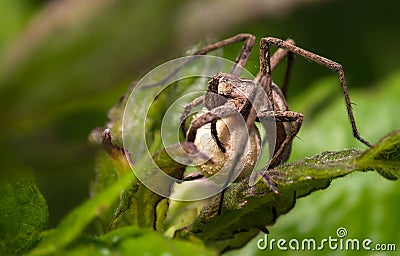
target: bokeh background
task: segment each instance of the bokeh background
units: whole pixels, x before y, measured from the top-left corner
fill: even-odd
[[[33,170],[39,187],[49,204],[50,216],[49,227],[54,227],[65,214],[88,198],[90,181],[97,149],[86,141],[91,129],[106,124],[108,110],[127,89],[130,84],[159,64],[181,55],[198,42],[225,38],[240,32],[253,33],[259,38],[266,36],[292,38],[302,47],[341,63],[344,68],[360,133],[372,143],[391,131],[400,128],[400,21],[399,17],[400,3],[395,0],[368,1],[322,0],[222,0],[186,1],[182,0],[154,1],[101,0],[93,1],[65,0],[21,0],[17,1],[0,1],[0,45],[1,169],[28,168]],[[334,236],[337,228],[346,227],[351,238],[370,238],[376,242],[395,243],[400,251],[400,182],[388,181],[374,173],[359,173],[333,182],[331,187],[300,200],[293,211],[279,219],[271,229],[271,238],[311,238],[320,239]],[[352,135],[339,85],[335,74],[324,68],[298,57],[295,62],[288,99],[291,109],[305,114],[305,122],[294,144],[291,161],[327,150],[338,150],[351,147],[366,149]],[[256,249],[256,239],[239,252],[233,250],[232,254],[267,254]],[[253,72],[258,70],[258,53],[257,44],[247,68]],[[231,58],[242,47],[238,45],[226,48],[224,55]],[[280,82],[283,72],[283,66],[273,74],[275,81]]]

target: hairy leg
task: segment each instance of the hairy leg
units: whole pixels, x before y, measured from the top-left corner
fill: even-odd
[[[343,68],[340,64],[333,61],[308,51],[282,40],[277,38],[267,37],[261,39],[260,48],[260,76],[270,76],[272,69],[270,58],[270,45],[273,45],[279,48],[284,49],[295,54],[302,56],[305,58],[317,63],[332,70],[336,72],[338,76],[346,103],[348,117],[350,121],[354,137],[361,142],[369,147],[371,147],[370,143],[361,137],[357,128],[353,112],[344,74]],[[268,99],[272,100],[272,91],[270,84],[269,85],[267,93],[270,98]]]

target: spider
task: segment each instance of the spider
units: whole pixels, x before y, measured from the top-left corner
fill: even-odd
[[[181,118],[181,129],[188,142],[199,144],[197,137],[198,131],[209,123],[211,127],[211,134],[222,155],[228,153],[229,141],[229,134],[223,131],[225,127],[218,121],[239,112],[245,120],[250,136],[250,147],[259,148],[259,133],[254,123],[263,119],[276,121],[276,136],[275,147],[268,165],[265,170],[270,170],[287,160],[290,154],[292,141],[299,131],[303,121],[303,114],[296,112],[290,111],[285,98],[286,96],[291,69],[295,54],[299,55],[330,69],[337,73],[346,104],[348,117],[350,122],[354,137],[367,146],[371,147],[370,143],[361,137],[357,128],[345,80],[343,68],[340,64],[296,46],[294,41],[290,39],[285,41],[277,38],[265,37],[260,40],[260,69],[254,80],[240,78],[240,74],[245,66],[253,47],[255,40],[255,36],[248,34],[239,34],[230,38],[211,44],[197,51],[194,55],[203,55],[224,46],[240,42],[245,42],[237,57],[231,73],[220,73],[215,75],[208,84],[208,88],[205,94],[189,103],[185,108]],[[284,80],[281,89],[272,81],[271,72],[287,55],[288,61]],[[271,105],[260,103],[257,115],[253,106],[248,99],[257,97],[256,84],[260,84],[265,92]],[[185,126],[193,107],[203,103],[206,105],[207,111],[193,119],[188,130]],[[205,176],[210,176],[220,169],[214,165],[209,163],[200,166],[201,173]],[[280,193],[273,185],[270,177],[266,171],[265,179],[276,194]],[[274,55],[270,56],[270,45],[278,47]],[[250,166],[245,166],[245,169],[253,169],[256,161],[250,161]],[[240,174],[238,180],[248,175],[248,170]],[[259,150],[257,149],[255,154],[246,157],[258,157]]]

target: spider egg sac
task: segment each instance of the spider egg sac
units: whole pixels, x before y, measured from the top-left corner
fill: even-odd
[[[235,117],[228,117],[223,120],[218,120],[216,124],[218,137],[222,144],[226,149],[225,153],[221,151],[211,134],[211,124],[207,124],[198,129],[195,141],[194,142],[200,151],[213,159],[214,163],[208,161],[196,167],[200,173],[207,177],[209,177],[217,173],[222,170],[229,158],[230,153],[243,155],[240,162],[237,164],[236,168],[242,167],[240,173],[236,179],[239,180],[249,176],[256,164],[261,151],[261,145],[260,134],[257,128],[253,126],[249,134],[249,138],[246,146],[243,148],[232,149],[232,140],[228,126],[232,129],[244,124],[235,122],[238,122]]]

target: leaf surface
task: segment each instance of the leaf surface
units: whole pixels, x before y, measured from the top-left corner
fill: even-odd
[[[0,177],[0,255],[19,255],[23,253],[28,249],[37,243],[40,238],[40,233],[46,227],[48,219],[48,208],[45,200],[34,183],[31,172],[16,170],[18,171],[3,173]]]
[[[364,152],[353,149],[348,149],[335,152],[329,151],[291,163],[282,165],[270,171],[269,175],[274,181],[280,193],[276,196],[266,182],[261,181],[252,187],[248,185],[248,179],[243,180],[229,187],[226,192],[221,215],[217,215],[220,196],[215,196],[208,205],[204,207],[200,214],[187,229],[180,231],[179,236],[196,235],[208,245],[222,251],[243,246],[261,230],[265,230],[265,226],[273,224],[279,216],[288,212],[293,208],[298,198],[303,197],[314,191],[327,188],[332,180],[349,174],[356,171],[377,171],[385,177],[393,178],[398,177],[400,169],[399,156],[400,131],[396,131],[383,138],[379,143]]]

